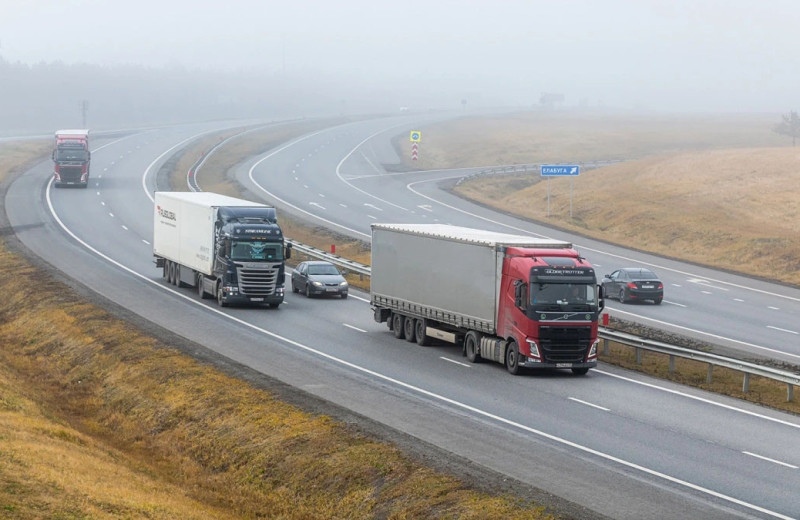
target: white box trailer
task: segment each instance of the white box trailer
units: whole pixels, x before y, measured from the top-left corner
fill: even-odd
[[[517,235],[439,224],[372,224],[371,304],[376,322],[386,322],[396,337],[426,345],[432,338],[460,344],[471,362],[483,358],[505,363],[511,373],[516,374],[519,367],[571,368],[576,374],[585,374],[596,362],[597,316],[603,302],[598,297],[595,273],[591,265],[574,250],[570,242]],[[573,290],[584,296],[568,302],[565,294]]]
[[[163,268],[165,278],[173,284],[195,286],[202,296],[216,295],[221,305],[233,302],[264,303],[275,306],[284,300],[284,264],[290,253],[284,251],[284,239],[277,221],[275,207],[210,192],[156,192],[154,200],[154,218],[153,251],[157,266]]]

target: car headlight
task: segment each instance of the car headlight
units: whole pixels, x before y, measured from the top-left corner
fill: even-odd
[[[342,287],[346,287],[348,286],[348,282],[346,281],[344,281],[339,284],[341,288]]]
[[[322,287],[323,285],[323,283],[318,281],[313,281],[312,284],[313,285],[317,287]]]

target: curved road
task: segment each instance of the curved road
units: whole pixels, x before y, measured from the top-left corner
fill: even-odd
[[[187,142],[219,126],[212,124],[157,129],[94,145],[92,186],[85,190],[52,189],[48,183],[50,162],[40,164],[15,181],[6,195],[5,209],[17,235],[32,251],[83,284],[141,316],[246,366],[544,491],[614,518],[800,518],[800,453],[793,449],[800,437],[800,418],[604,366],[581,378],[554,371],[511,378],[499,364],[467,364],[450,345],[424,348],[396,340],[386,327],[373,322],[367,296],[354,291],[348,300],[308,299],[290,293],[281,309],[222,309],[190,292],[165,285],[152,261],[152,194],[156,169]],[[256,190],[292,205],[292,211],[315,213],[337,228],[359,237],[372,221],[437,221],[504,229],[516,220],[451,199],[435,188],[434,178],[451,176],[452,172],[392,175],[384,172],[381,164],[398,162],[387,140],[421,124],[408,118],[368,120],[328,129],[300,138],[241,166],[238,176]],[[792,326],[776,318],[798,301],[792,291],[746,281],[760,291],[735,287],[736,278],[697,270],[701,281],[688,281],[679,263],[669,263],[668,283],[681,286],[668,291],[667,299],[681,305],[615,306],[654,319],[691,314],[697,299],[708,296],[708,302],[741,293],[749,306],[762,299],[774,306],[775,324]],[[573,240],[602,271],[610,272],[625,253],[580,239]],[[528,223],[519,223],[524,230],[541,232]]]

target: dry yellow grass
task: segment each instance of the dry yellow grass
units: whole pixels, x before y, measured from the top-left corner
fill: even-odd
[[[542,180],[537,172],[524,176],[480,178],[462,184],[455,189],[461,195],[531,219],[590,236],[671,257],[800,285],[800,226],[796,225],[800,214],[800,152],[786,145],[787,139],[770,131],[771,119],[761,116],[676,120],[626,118],[580,124],[567,115],[556,121],[556,115],[538,116],[527,115],[509,119],[506,130],[490,137],[480,150],[481,158],[474,158],[476,143],[463,137],[477,133],[485,122],[478,120],[463,120],[424,131],[437,167],[462,167],[464,159],[447,161],[450,156],[462,152],[476,164],[543,163],[576,163],[589,160],[636,159],[584,172],[577,178]],[[503,121],[490,120],[490,128],[502,125]],[[570,183],[572,183],[572,213],[570,217]],[[460,130],[452,134],[453,126],[461,124]],[[548,183],[550,204],[548,216]]]
[[[379,518],[551,519],[542,509],[512,498],[475,492],[454,478],[436,472],[405,457],[398,449],[354,432],[327,417],[307,414],[274,398],[270,393],[228,376],[175,350],[78,297],[71,289],[0,246],[0,382],[0,516],[11,519],[70,518],[278,518],[282,519]],[[13,161],[0,163],[0,181],[44,150],[31,147]]]

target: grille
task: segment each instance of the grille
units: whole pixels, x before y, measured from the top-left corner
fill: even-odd
[[[237,269],[240,293],[246,296],[258,297],[275,295],[276,285],[279,269],[272,266],[265,266],[256,268],[239,266]]]
[[[588,350],[591,345],[591,329],[587,327],[558,327],[542,326],[539,330],[539,344],[545,362],[569,363],[579,363],[584,361]]]
[[[82,166],[61,166],[59,171],[62,182],[76,182],[80,181],[83,170]]]

